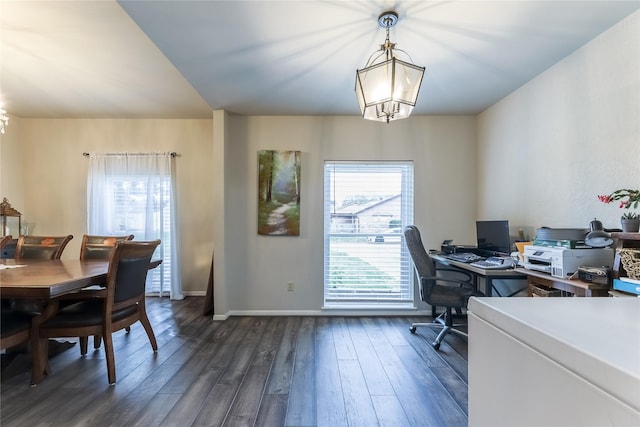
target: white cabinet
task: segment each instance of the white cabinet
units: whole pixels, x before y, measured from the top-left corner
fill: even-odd
[[[640,298],[472,298],[469,303],[469,426],[640,426]]]

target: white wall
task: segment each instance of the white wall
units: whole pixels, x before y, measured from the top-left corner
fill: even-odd
[[[305,312],[321,310],[323,303],[323,165],[325,160],[413,160],[415,171],[415,222],[422,231],[425,246],[438,249],[443,238],[453,238],[462,243],[473,243],[475,239],[475,192],[472,184],[475,179],[475,118],[471,116],[445,117],[413,117],[407,120],[386,124],[365,121],[358,117],[243,117],[226,115],[225,163],[224,252],[222,260],[216,250],[216,265],[221,262],[225,277],[216,276],[216,313],[271,312]],[[257,151],[266,149],[302,151],[301,192],[301,231],[298,237],[276,236],[261,236],[257,234]],[[287,281],[294,281],[295,292],[291,293],[286,290]],[[219,292],[226,292],[220,299]]]
[[[597,198],[597,194],[607,194],[618,188],[640,188],[640,11],[633,14],[588,43],[478,116],[478,216],[488,218],[509,218],[512,228],[522,227],[533,237],[537,228],[543,226],[558,228],[586,228],[594,217],[600,219],[606,228],[620,227],[619,217],[623,211],[616,206],[603,204]]]
[[[186,294],[204,294],[208,280],[212,253],[212,171],[213,143],[212,120],[90,119],[12,119],[0,144],[0,196],[8,198],[13,207],[23,214],[22,220],[30,225],[30,234],[43,235],[73,234],[74,238],[63,252],[63,259],[78,257],[82,234],[86,234],[86,188],[88,161],[82,152],[156,152],[175,151],[179,155],[176,159],[178,209],[183,288]]]

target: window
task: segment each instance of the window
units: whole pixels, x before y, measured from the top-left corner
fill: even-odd
[[[413,162],[342,162],[326,161],[324,171],[324,306],[381,306],[413,305],[413,267],[404,240],[403,230],[405,226],[413,223]]]
[[[171,161],[171,154],[90,154],[88,189],[88,234],[103,235],[122,235],[133,234],[136,240],[150,240],[161,239],[161,244],[153,255],[153,259],[161,259],[162,263],[147,274],[146,294],[168,295],[173,299],[183,299],[178,265],[176,232],[175,207]]]

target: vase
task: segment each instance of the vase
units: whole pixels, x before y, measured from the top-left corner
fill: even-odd
[[[640,229],[640,218],[628,219],[623,219],[625,218],[621,219],[621,227],[624,233],[625,232],[638,232]]]

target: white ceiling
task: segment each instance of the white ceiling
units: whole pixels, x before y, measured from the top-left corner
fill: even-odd
[[[212,108],[253,115],[359,115],[354,92],[355,73],[384,40],[385,31],[377,25],[378,14],[392,8],[401,16],[391,33],[391,41],[411,55],[414,63],[428,68],[414,114],[478,113],[531,79],[640,7],[640,0],[500,1],[361,1],[45,1],[1,0],[0,97],[10,115],[25,117],[141,117],[210,118]]]

